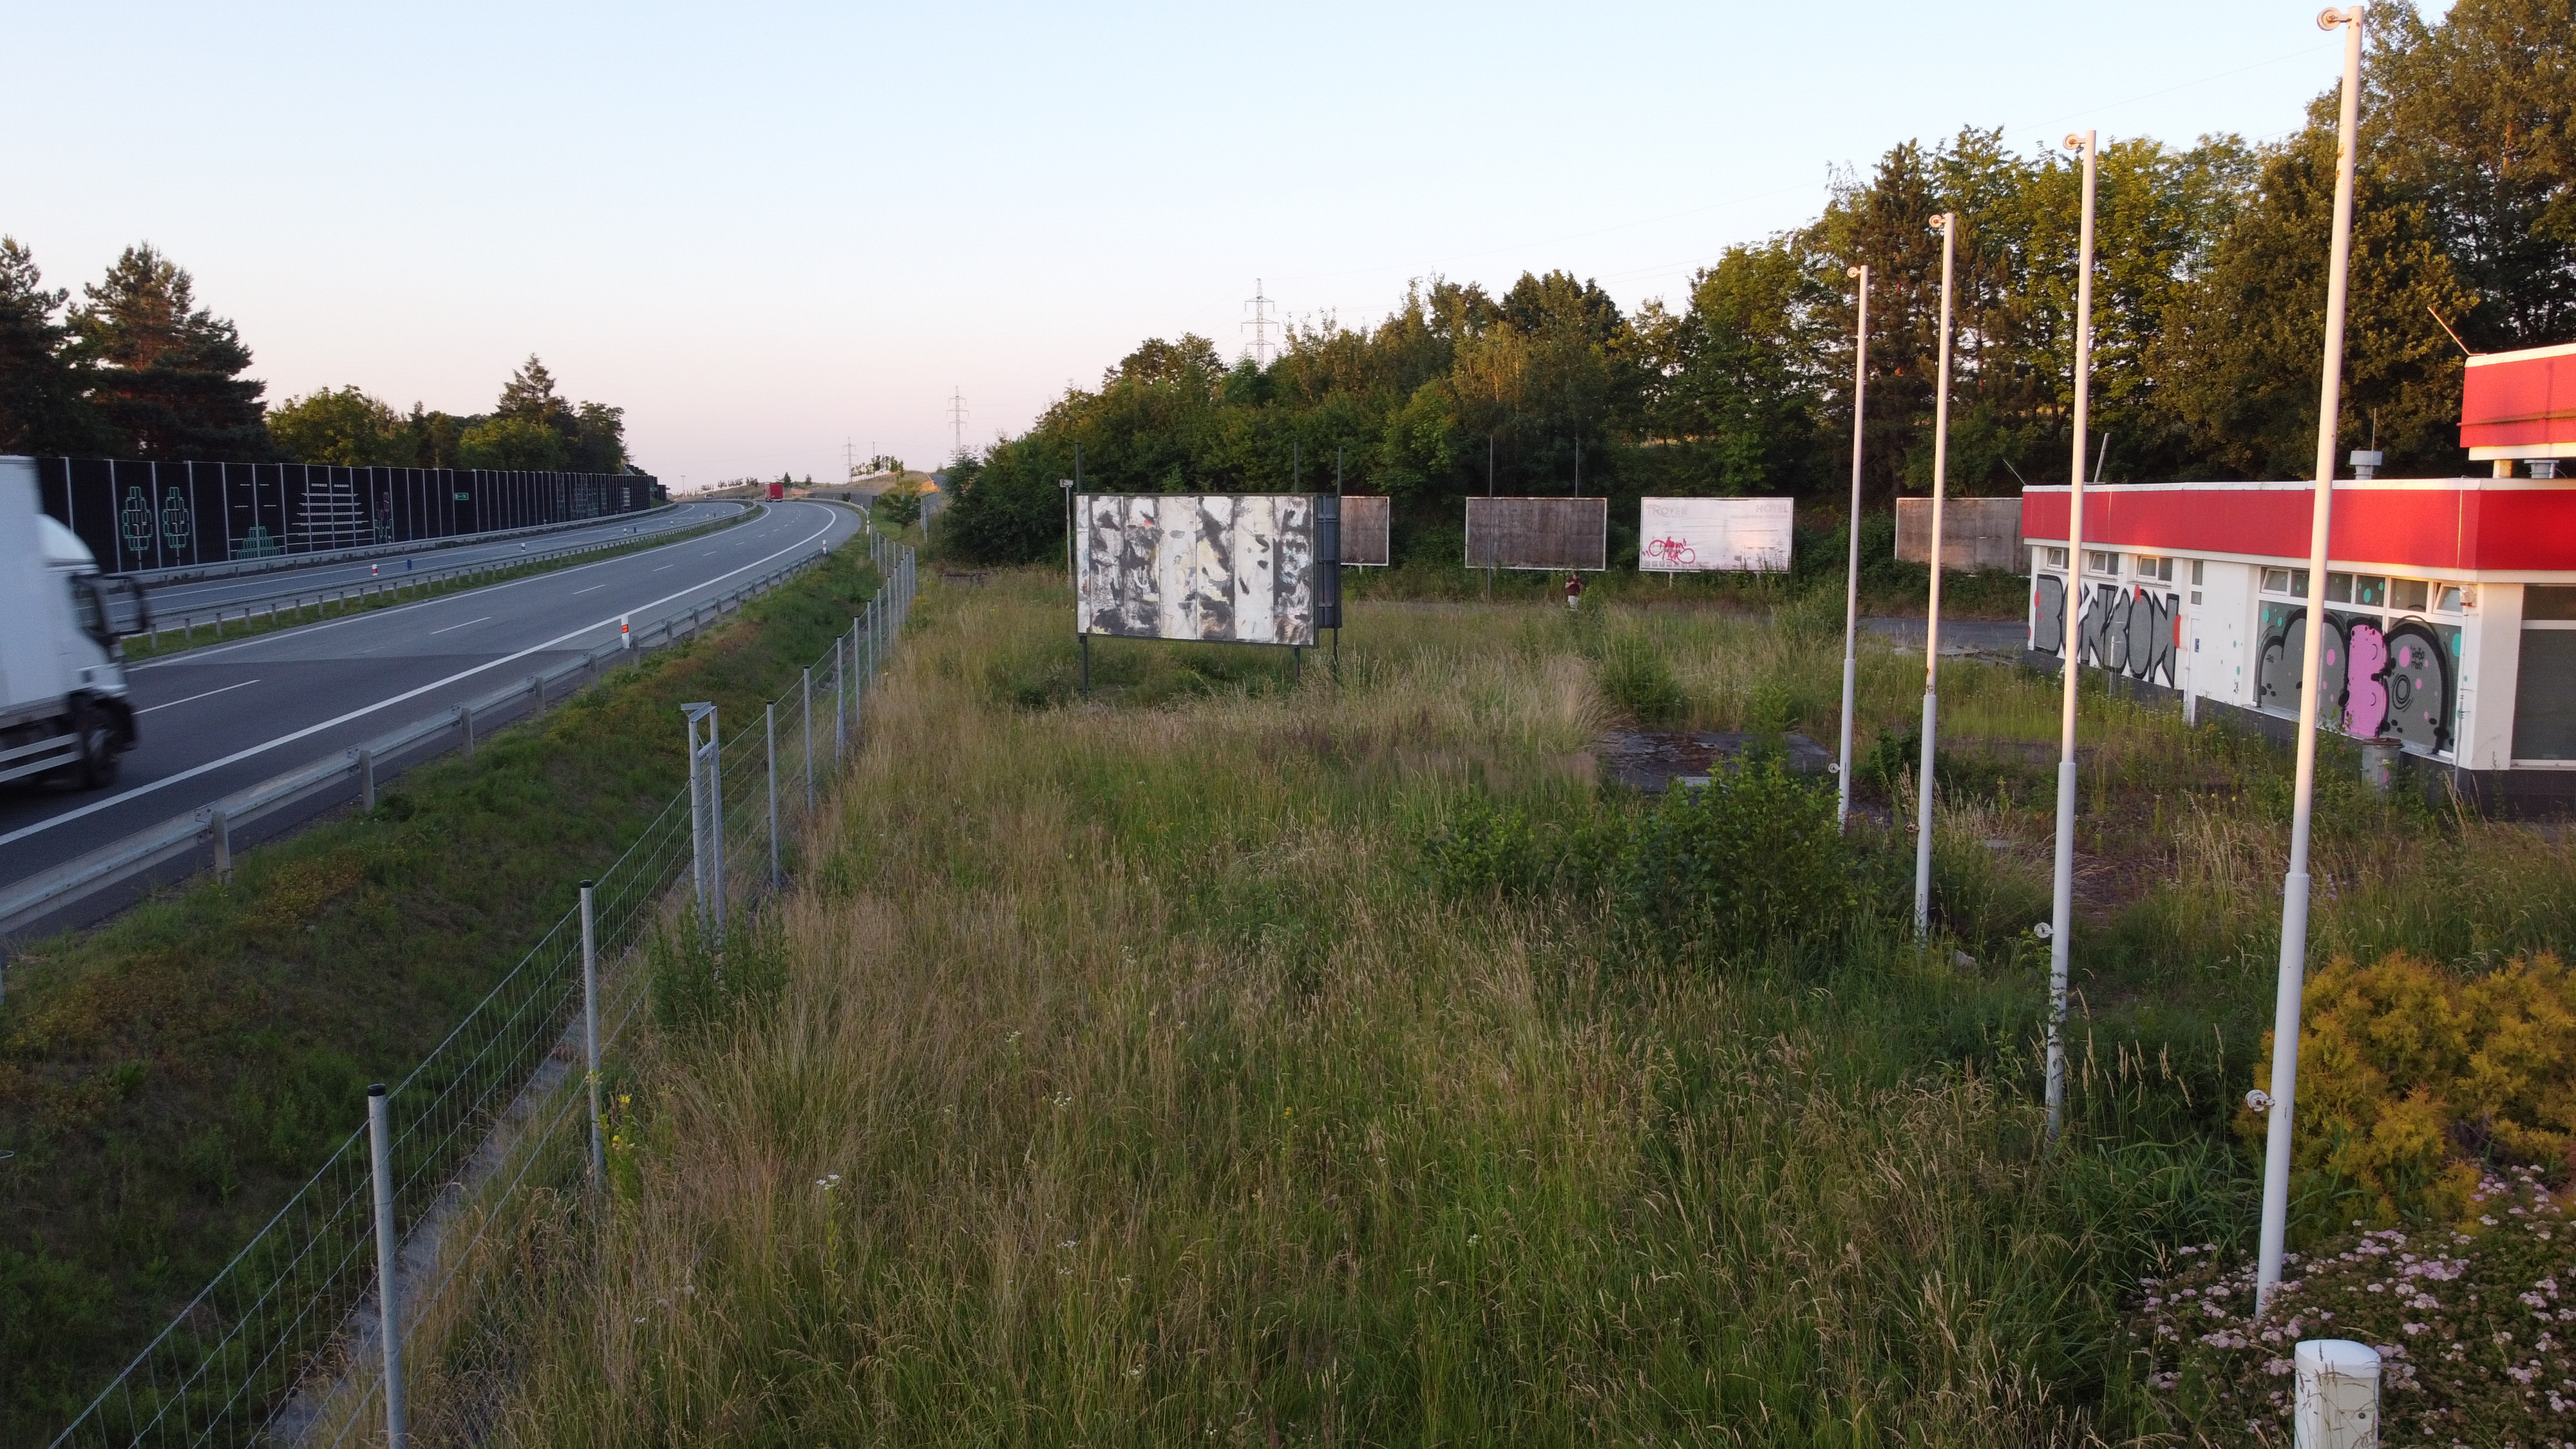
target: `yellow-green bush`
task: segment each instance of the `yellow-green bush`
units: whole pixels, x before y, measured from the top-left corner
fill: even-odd
[[[2398,951],[2365,966],[2343,958],[2320,970],[2306,985],[2295,1122],[2294,1191],[2321,1229],[2360,1219],[2383,1228],[2411,1219],[2464,1220],[2484,1165],[2534,1166],[2554,1175],[2567,1167],[2576,1137],[2576,979],[2554,954],[2515,960],[2503,968],[2471,977]],[[2264,1121],[2250,1112],[2239,1119],[2240,1133],[2259,1143]],[[2261,1057],[2269,1059],[2272,1038],[2266,1033]]]

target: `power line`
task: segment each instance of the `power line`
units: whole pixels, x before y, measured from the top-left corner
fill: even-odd
[[[961,388],[952,394],[950,410],[954,439],[952,456],[957,459],[967,456],[963,441],[963,432],[967,414]]]

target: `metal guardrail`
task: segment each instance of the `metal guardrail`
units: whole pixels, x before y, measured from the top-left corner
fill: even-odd
[[[887,582],[800,683],[725,741],[592,889],[590,899],[561,918],[413,1070],[369,1106],[383,1121],[360,1126],[153,1341],[52,1441],[55,1449],[375,1442],[384,1423],[384,1365],[441,1305],[471,1244],[442,1242],[474,1204],[488,1211],[517,1189],[565,1123],[584,1118],[593,1135],[578,1160],[598,1164],[600,1117],[580,1111],[586,1079],[565,1070],[584,1050],[577,1030],[597,979],[592,965],[641,942],[647,929],[677,906],[670,888],[720,840],[712,855],[731,864],[713,877],[719,919],[725,893],[745,899],[784,888],[778,844],[784,826],[811,817],[823,799],[816,770],[836,770],[856,734],[868,686],[892,652],[916,587],[911,549],[869,533],[869,549]],[[592,1011],[603,1044],[613,1044],[647,1000],[640,971],[605,983],[614,1000]],[[711,877],[699,873],[699,917]]]
[[[149,870],[211,847],[216,873],[229,876],[233,831],[320,795],[355,788],[362,802],[372,808],[377,768],[443,735],[471,755],[477,723],[493,724],[515,705],[533,704],[541,714],[557,684],[575,675],[595,682],[603,663],[674,643],[703,627],[711,612],[715,619],[818,562],[830,551],[827,544],[808,557],[784,565],[717,598],[651,622],[627,644],[611,644],[530,675],[518,683],[406,725],[327,758],[281,774],[0,889],[0,934],[5,934]]]
[[[699,526],[711,532],[738,526],[760,515],[756,507],[736,518],[625,535],[591,542],[424,571],[414,570],[353,585],[327,589],[287,589],[271,595],[228,601],[211,609],[215,640],[221,641],[224,621],[237,611],[245,626],[264,617],[274,620],[282,608],[290,606],[300,613],[309,597],[312,606],[323,610],[336,603],[348,608],[373,598],[397,596],[406,589],[427,589],[456,579],[502,573],[536,563],[631,547],[651,540],[677,541],[668,537]],[[151,640],[157,658],[162,634],[175,627],[190,642],[202,614],[193,610],[181,615],[175,625],[157,624],[143,637]],[[472,542],[493,542],[499,535],[474,536]]]

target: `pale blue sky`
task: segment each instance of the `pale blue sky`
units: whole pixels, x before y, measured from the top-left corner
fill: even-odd
[[[2336,75],[2338,45],[2315,27],[2316,0],[2175,0],[2162,6],[1847,4],[1096,6],[26,4],[12,8],[10,76],[0,97],[0,229],[33,246],[52,286],[93,280],[123,244],[149,238],[194,272],[203,300],[240,324],[273,398],[352,381],[402,407],[486,408],[518,359],[539,352],[575,395],[624,404],[637,458],[671,482],[785,470],[837,477],[845,438],[930,464],[948,453],[951,387],[966,395],[970,443],[1020,428],[1073,378],[1089,386],[1142,336],[1197,331],[1236,351],[1257,277],[1285,315],[1372,322],[1429,272],[1501,287],[1526,267],[1595,276],[1625,305],[1670,296],[1727,245],[1804,222],[1822,205],[1830,166],[1864,166],[1894,142],[1998,124],[2025,150],[2089,124],[2112,136],[2279,135]]]

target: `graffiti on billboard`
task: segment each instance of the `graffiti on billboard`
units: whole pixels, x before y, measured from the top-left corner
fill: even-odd
[[[2460,629],[2410,616],[2387,623],[2377,616],[2327,612],[2320,659],[2324,696],[2319,702],[2321,722],[2359,739],[2393,736],[2421,753],[2438,753],[2450,749]],[[2258,703],[2277,714],[2295,715],[2299,709],[2307,638],[2303,606],[2267,601],[2262,605]]]

